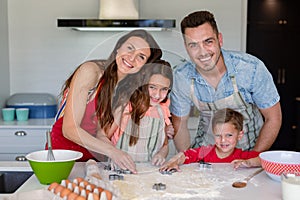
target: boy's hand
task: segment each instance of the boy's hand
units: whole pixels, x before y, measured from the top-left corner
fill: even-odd
[[[246,160],[240,159],[238,159],[231,162],[234,164],[234,169],[236,169],[240,167],[260,167],[261,165],[261,163],[259,157],[254,157],[256,158],[251,158]]]
[[[249,160],[246,160],[239,159],[232,161],[233,166],[234,164],[234,169],[237,169],[241,167],[251,167],[251,162],[250,164]]]

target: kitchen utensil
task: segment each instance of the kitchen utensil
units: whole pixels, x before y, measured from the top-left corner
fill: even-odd
[[[46,132],[46,135],[48,147],[47,159],[48,161],[52,161],[56,159],[55,158],[52,150],[52,144],[51,139],[50,132],[48,129]]]
[[[246,186],[248,181],[253,177],[263,171],[264,169],[261,168],[255,171],[255,172],[251,174],[243,180],[242,181],[238,181],[233,183],[232,186],[236,188],[242,188]]]
[[[26,155],[26,159],[28,160],[31,167],[37,178],[41,184],[50,184],[54,182],[60,183],[63,179],[67,179],[74,165],[76,160],[81,158],[84,155],[80,152],[76,151],[59,149],[54,149],[53,152],[55,156],[55,160],[50,161],[46,159],[48,152],[47,150],[43,150],[30,153]]]
[[[283,172],[300,172],[300,152],[290,151],[284,151],[274,150],[272,151],[267,151],[260,153],[259,157],[261,161],[262,168],[265,170],[267,175],[272,179],[279,182],[281,181],[280,176]]]

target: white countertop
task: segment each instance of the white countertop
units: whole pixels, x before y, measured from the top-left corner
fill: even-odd
[[[233,171],[231,164],[219,163],[221,164],[213,164],[212,172],[207,173],[216,173],[221,180],[220,184],[224,186],[221,191],[222,198],[217,198],[224,200],[266,200],[266,199],[279,200],[281,199],[281,184],[269,178],[264,171],[256,176],[250,180],[245,188],[233,188],[231,185],[232,181],[238,177],[245,177],[256,170],[256,168],[252,168],[250,169],[246,168]],[[27,180],[27,182],[14,193],[9,195],[5,194],[0,195],[0,200],[13,200],[18,199],[18,194],[22,193],[25,194],[29,194],[32,192],[37,194],[44,190],[49,186],[45,185],[41,185],[36,178],[34,174],[32,177]],[[19,170],[28,170],[28,162],[8,162],[0,162],[0,170],[12,170],[16,169]],[[74,166],[69,177],[71,180],[77,177],[84,177],[84,164],[86,163],[77,162]],[[194,173],[200,173],[196,169]],[[192,164],[197,167],[197,163]],[[179,177],[181,172],[177,172]],[[37,198],[31,198],[36,200]]]
[[[54,121],[54,118],[47,118],[43,119],[30,119],[27,121],[16,121],[18,120],[10,121],[3,121],[3,119],[0,119],[0,128],[51,128],[52,125]]]

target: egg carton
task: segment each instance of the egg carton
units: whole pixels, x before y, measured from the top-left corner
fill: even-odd
[[[79,178],[75,178],[73,181],[67,180],[62,180],[60,184],[55,182],[49,185],[48,190],[63,200],[95,200],[115,200],[119,198],[115,198],[113,192],[98,186],[80,177],[77,177]]]

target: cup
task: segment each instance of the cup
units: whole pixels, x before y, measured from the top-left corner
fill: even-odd
[[[285,200],[299,200],[300,194],[300,172],[283,172],[281,175],[282,194],[282,199]]]
[[[29,108],[19,108],[17,109],[16,110],[16,116],[18,121],[27,121],[29,116]]]
[[[15,117],[15,108],[2,108],[2,112],[3,120],[6,121],[13,121]]]

